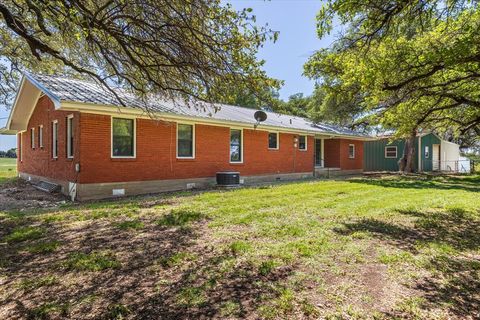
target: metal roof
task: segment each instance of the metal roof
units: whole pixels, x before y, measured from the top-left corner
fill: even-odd
[[[256,109],[247,108],[223,104],[212,104],[203,102],[189,103],[182,103],[163,100],[159,98],[151,98],[146,102],[138,98],[122,89],[114,89],[126,106],[139,109],[190,117],[211,119],[222,121],[237,122],[243,124],[255,124],[254,114]],[[116,107],[123,107],[114,94],[101,85],[93,82],[57,76],[25,74],[26,78],[52,99],[55,104],[59,105],[63,102],[85,103]],[[370,138],[367,135],[338,126],[320,123],[313,123],[310,119],[266,111],[268,117],[261,125],[297,130],[308,131],[335,135]]]

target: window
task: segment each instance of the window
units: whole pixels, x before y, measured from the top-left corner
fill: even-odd
[[[35,128],[31,128],[31,148],[34,149],[35,149]]]
[[[230,132],[230,162],[242,162],[242,130],[235,129],[231,129]]]
[[[397,146],[386,146],[385,149],[385,158],[397,158]]]
[[[23,134],[21,133],[19,133],[19,140],[18,144],[19,150],[19,159],[21,163],[23,160],[23,144],[22,140]]]
[[[184,124],[177,124],[177,158],[194,158],[194,125]]]
[[[429,158],[429,146],[425,146],[425,158]]]
[[[69,115],[67,118],[66,129],[67,127],[67,132],[66,136],[67,142],[66,140],[67,150],[67,158],[73,158],[74,156],[74,146],[73,141],[74,137],[73,126],[73,115]]]
[[[135,157],[135,122],[133,119],[117,118],[112,118],[112,157],[126,158],[131,157],[131,158]]]
[[[349,144],[348,150],[349,158],[351,159],[355,158],[355,145],[353,144]]]
[[[58,156],[58,121],[56,120],[55,119],[52,123],[52,156],[53,158],[57,158]]]
[[[44,147],[43,142],[43,125],[40,125],[38,128],[38,139],[39,147],[42,148]]]
[[[299,138],[299,150],[307,150],[307,137],[304,135],[300,135]]]
[[[279,147],[279,140],[278,142],[279,134],[277,133],[269,133],[268,136],[268,148],[271,149],[278,149]]]

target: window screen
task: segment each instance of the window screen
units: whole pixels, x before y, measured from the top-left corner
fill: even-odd
[[[193,131],[193,125],[183,124],[178,124],[177,133],[177,147],[178,145],[177,154],[178,157],[193,158]]]
[[[273,149],[278,149],[278,133],[269,133],[268,136],[268,148]]]
[[[241,130],[231,129],[230,134],[230,161],[233,162],[242,162],[242,134]]]
[[[306,136],[299,136],[299,150],[307,150],[307,140]]]
[[[134,157],[134,120],[130,119],[112,118],[112,155],[115,157]]]

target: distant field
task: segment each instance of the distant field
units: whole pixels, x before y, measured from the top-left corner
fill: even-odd
[[[0,158],[0,183],[1,183],[12,177],[16,176],[17,171],[16,170],[16,160],[18,159],[6,158]]]

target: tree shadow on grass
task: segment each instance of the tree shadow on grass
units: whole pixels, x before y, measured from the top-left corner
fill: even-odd
[[[480,280],[478,276],[480,272],[480,255],[471,252],[478,252],[480,245],[480,220],[472,213],[459,208],[455,208],[440,212],[424,212],[412,210],[398,210],[399,213],[415,217],[414,226],[411,227],[373,219],[365,219],[355,222],[344,223],[342,227],[335,230],[338,234],[349,235],[360,231],[365,232],[400,249],[409,251],[414,255],[426,255],[426,259],[420,266],[430,271],[431,275],[416,282],[414,289],[420,290],[426,300],[425,308],[435,308],[441,305],[449,305],[449,309],[452,313],[461,318],[470,317],[480,317]],[[421,248],[429,248],[433,248],[431,253],[420,252]]]
[[[231,252],[212,247],[204,236],[208,231],[205,216],[199,212],[174,210],[165,218],[153,217],[149,220],[144,217],[144,227],[138,230],[120,230],[108,219],[103,219],[84,221],[69,227],[53,223],[44,224],[46,231],[42,238],[0,246],[0,256],[9,261],[1,270],[6,279],[2,284],[9,292],[1,302],[0,313],[11,318],[81,318],[85,317],[107,319],[122,317],[157,319],[178,319],[238,317],[251,316],[265,297],[275,297],[273,286],[289,275],[290,269],[276,268],[267,274],[260,274],[257,268],[249,263],[237,261]],[[34,254],[23,251],[26,245],[44,241],[58,241],[61,245],[51,253]],[[55,277],[51,284],[28,289],[22,288],[19,284],[28,280],[34,284],[47,276]],[[99,270],[90,272],[84,265],[89,263]],[[31,220],[23,220],[21,224],[39,223]],[[97,259],[114,259],[112,264]],[[69,264],[73,254],[76,260]]]
[[[461,190],[473,192],[480,192],[480,176],[453,177],[449,176],[436,176],[422,175],[413,177],[409,176],[405,177],[395,176],[393,178],[377,179],[352,179],[348,182],[354,183],[358,183],[391,188],[423,189],[452,190]]]

